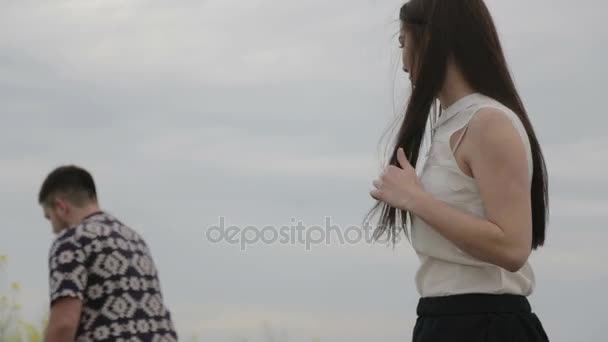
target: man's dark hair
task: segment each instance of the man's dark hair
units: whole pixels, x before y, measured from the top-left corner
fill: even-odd
[[[89,172],[79,167],[72,165],[59,167],[51,172],[44,181],[41,187],[38,198],[39,203],[46,206],[52,206],[54,200],[57,195],[61,195],[73,204],[77,206],[81,206],[90,201],[96,201],[97,197],[95,184],[93,178]]]

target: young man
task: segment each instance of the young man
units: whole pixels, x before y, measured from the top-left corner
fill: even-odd
[[[42,185],[39,195],[39,201],[46,217],[51,223],[56,237],[49,254],[51,311],[45,342],[90,341],[167,341],[178,341],[169,310],[164,305],[157,272],[148,247],[140,235],[118,220],[100,209],[92,176],[84,169],[74,166],[62,166],[50,173]]]

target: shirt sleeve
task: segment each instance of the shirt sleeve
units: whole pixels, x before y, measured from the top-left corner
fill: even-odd
[[[61,298],[68,297],[76,298],[84,300],[88,277],[86,265],[86,257],[83,249],[79,243],[72,238],[56,240],[51,249],[49,256],[49,266],[50,276],[49,280],[50,290],[50,304],[53,305],[55,301]]]

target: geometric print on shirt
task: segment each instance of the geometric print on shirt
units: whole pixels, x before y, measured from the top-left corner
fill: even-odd
[[[100,211],[87,217],[77,226],[62,231],[57,237],[52,245],[49,255],[49,271],[50,299],[51,307],[58,298],[69,297],[79,298],[82,302],[83,307],[76,338],[77,342],[101,341],[166,342],[178,341],[170,312],[163,301],[158,273],[148,247],[140,235],[109,214]]]

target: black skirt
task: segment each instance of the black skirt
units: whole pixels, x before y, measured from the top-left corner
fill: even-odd
[[[530,342],[548,342],[549,340],[538,317],[533,313],[526,297],[515,295],[467,294],[442,297],[421,298],[417,309],[418,317],[413,334],[413,342]]]

